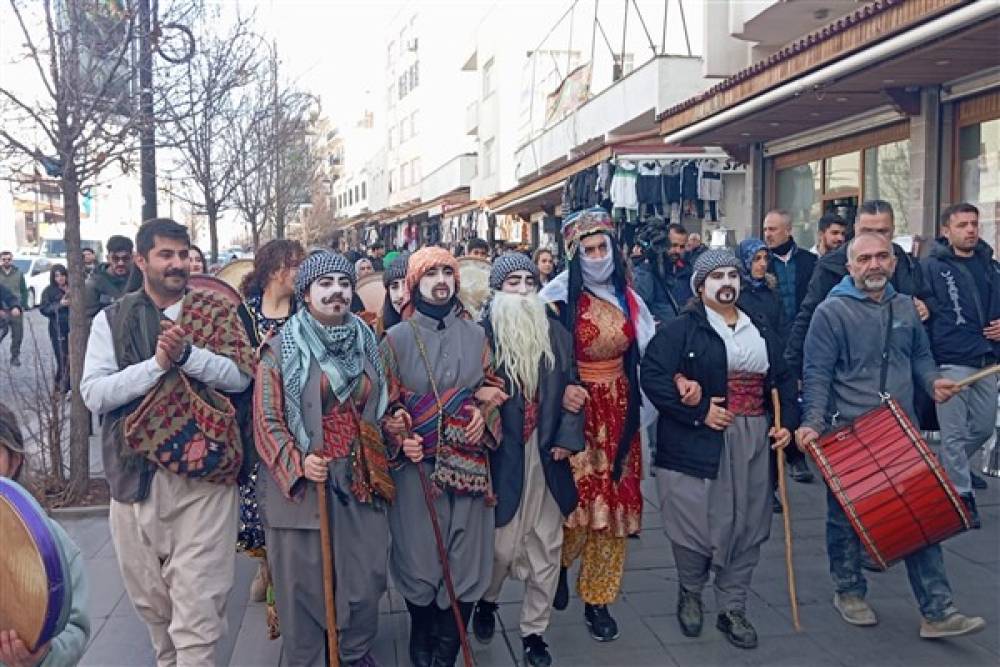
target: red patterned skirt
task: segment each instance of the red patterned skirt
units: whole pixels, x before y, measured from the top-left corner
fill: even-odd
[[[628,398],[628,382],[621,368],[621,359],[614,362],[579,362],[582,383],[590,397],[585,408],[585,450],[571,458],[571,465],[579,496],[578,506],[565,521],[568,528],[584,527],[597,531],[609,531],[612,536],[621,537],[639,533],[641,526],[642,498],[640,490],[641,472],[641,446],[639,432],[632,438],[621,479],[617,483],[612,480],[612,470],[625,422]]]

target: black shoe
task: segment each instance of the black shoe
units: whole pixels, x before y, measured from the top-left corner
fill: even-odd
[[[775,514],[783,514],[783,506],[777,492],[772,493],[772,512]]]
[[[789,472],[793,480],[800,483],[810,483],[813,481],[814,477],[808,466],[806,459],[803,457],[795,461],[789,463]]]
[[[496,619],[495,615],[498,607],[496,603],[480,600],[477,604],[473,613],[472,624],[474,634],[478,641],[484,644],[489,644],[495,634]]]
[[[419,606],[407,600],[406,604],[411,618],[411,624],[409,642],[409,655],[411,664],[415,667],[430,667],[432,663],[432,657],[434,640],[436,609],[435,605]]]
[[[757,647],[757,633],[746,617],[743,610],[733,610],[720,613],[717,619],[716,628],[725,635],[728,641],[739,648],[749,649]]]
[[[970,475],[971,485],[974,490],[986,490],[988,487],[987,481],[982,477],[970,471]]]
[[[688,591],[682,587],[680,591],[677,606],[678,619],[682,634],[688,637],[695,637],[700,636],[703,625],[703,616],[702,599],[700,593]]]
[[[531,667],[549,667],[552,663],[552,658],[547,649],[547,645],[542,636],[538,634],[533,634],[522,638],[524,662]]]
[[[553,601],[553,608],[556,610],[565,610],[568,605],[569,598],[568,579],[567,568],[560,567],[557,587]]]
[[[620,633],[617,624],[609,612],[606,605],[585,605],[585,620],[591,635],[594,639],[600,642],[607,642],[612,641],[618,638]]]
[[[971,493],[966,494],[961,494],[960,497],[970,516],[970,529],[976,530],[981,529],[981,520],[978,512],[974,495]]]
[[[431,667],[453,667],[461,649],[461,642],[459,630],[455,623],[454,612],[450,606],[443,610],[435,608],[436,621],[433,645]],[[469,619],[472,614],[474,603],[458,602],[463,625],[467,628]]]

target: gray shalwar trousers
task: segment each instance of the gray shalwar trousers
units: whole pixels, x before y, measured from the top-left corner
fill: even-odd
[[[707,582],[710,569],[715,571],[714,586],[719,610],[744,610],[753,572],[759,560],[760,546],[769,536],[771,523],[771,491],[769,457],[768,420],[766,416],[738,416],[725,432],[717,479],[712,480],[694,477],[672,470],[659,469],[656,477],[665,531],[671,542],[681,584],[687,590],[699,593]]]
[[[419,606],[427,606],[435,603],[440,610],[447,610],[450,606],[432,526],[416,465],[423,466],[428,478],[433,470],[433,461],[426,461],[416,464],[408,462],[392,472],[396,488],[396,498],[389,510],[389,524],[392,537],[390,565],[394,581],[404,599]],[[462,496],[445,489],[433,500],[446,549],[454,588],[459,601],[473,603],[480,600],[490,582],[494,551],[494,509],[487,506],[484,497]]]
[[[350,464],[347,458],[333,461],[330,465],[330,481],[341,493],[328,489],[327,497],[330,514],[332,551],[335,571],[335,595],[340,657],[348,665],[362,659],[368,653],[377,634],[379,601],[387,586],[388,525],[385,510],[359,501],[351,494],[348,475]],[[326,630],[321,538],[319,529],[272,528],[268,525],[265,514],[263,518],[269,565],[271,569],[276,603],[283,641],[282,664],[291,667],[325,667]]]

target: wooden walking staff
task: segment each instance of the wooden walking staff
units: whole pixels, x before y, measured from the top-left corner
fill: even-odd
[[[329,511],[327,500],[326,482],[316,482],[318,497],[320,529],[326,623],[327,645],[331,667],[339,667],[339,652],[335,602],[335,586],[334,563],[331,542],[331,533]]]
[[[786,458],[784,448],[779,448],[776,453],[777,457],[777,470],[780,499],[783,509],[784,538],[786,570],[794,629],[798,632],[801,631],[797,598],[792,549],[791,520],[785,475],[785,464]],[[776,388],[772,390],[772,398],[774,413],[774,429],[781,430],[781,410],[778,390]]]

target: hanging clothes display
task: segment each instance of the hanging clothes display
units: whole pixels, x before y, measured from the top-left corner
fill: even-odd
[[[661,180],[661,167],[658,161],[642,161],[638,164],[637,191],[638,202],[645,215],[661,214],[663,210],[663,202]]]
[[[707,159],[699,161],[698,168],[698,200],[708,203],[706,214],[701,216],[704,220],[718,221],[717,207],[722,198],[722,188],[721,163],[715,159]]]

